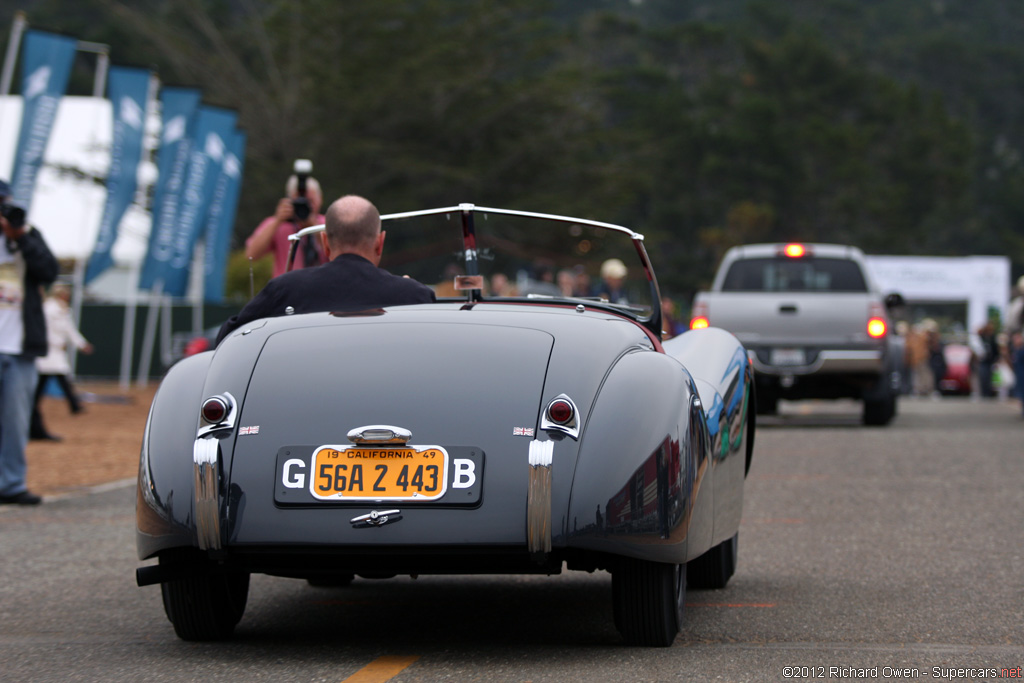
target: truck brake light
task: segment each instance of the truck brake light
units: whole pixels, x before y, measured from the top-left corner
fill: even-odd
[[[872,303],[869,312],[869,318],[867,324],[867,333],[872,338],[880,338],[885,336],[887,332],[887,323],[884,314],[884,308],[879,303]]]
[[[806,253],[806,248],[801,244],[795,243],[791,243],[784,246],[783,252],[787,257],[794,258],[802,258]]]
[[[692,311],[690,325],[690,330],[707,328],[711,325],[708,317],[708,307],[706,302],[699,302],[694,304]]]

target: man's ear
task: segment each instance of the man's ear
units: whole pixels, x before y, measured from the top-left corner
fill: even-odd
[[[323,252],[325,257],[325,261],[331,261],[331,251],[329,242],[327,238],[326,232],[320,232],[319,235],[321,242]]]
[[[379,257],[382,255],[384,242],[385,241],[386,231],[382,230],[379,235],[376,242],[375,249],[375,254]]]

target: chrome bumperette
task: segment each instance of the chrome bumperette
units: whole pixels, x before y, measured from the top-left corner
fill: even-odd
[[[236,400],[231,393],[225,392],[213,397],[222,401],[226,407],[224,419],[216,423],[211,423],[200,417],[200,425],[193,448],[195,521],[198,547],[202,550],[218,550],[222,548],[220,520],[219,479],[219,440],[233,434],[238,413]]]
[[[529,453],[529,474],[527,508],[527,540],[528,550],[532,553],[551,552],[551,469],[553,458],[554,441],[539,441],[535,440],[530,442]]]
[[[219,550],[221,546],[218,485],[218,466],[219,440],[211,437],[196,438],[193,451],[194,471],[195,518],[198,547],[202,550]]]

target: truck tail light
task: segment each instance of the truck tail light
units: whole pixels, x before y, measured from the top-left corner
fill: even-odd
[[[699,302],[694,304],[692,311],[690,325],[691,330],[707,328],[711,325],[708,317],[708,308],[707,304],[703,302]]]
[[[873,303],[869,312],[869,318],[867,324],[867,332],[870,337],[875,339],[884,337],[887,332],[887,323],[884,314],[884,310],[880,304]]]

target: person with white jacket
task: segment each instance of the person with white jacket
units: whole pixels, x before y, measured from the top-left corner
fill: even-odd
[[[92,353],[93,346],[81,335],[73,318],[69,304],[71,292],[69,286],[63,283],[55,283],[51,289],[50,296],[44,301],[43,308],[46,322],[48,349],[47,355],[36,360],[38,375],[30,432],[30,439],[60,441],[61,437],[49,433],[45,427],[39,407],[40,400],[45,392],[46,385],[51,377],[55,378],[65,395],[71,412],[76,414],[82,412],[82,406],[71,380],[71,370],[67,351],[69,343],[83,353]]]

